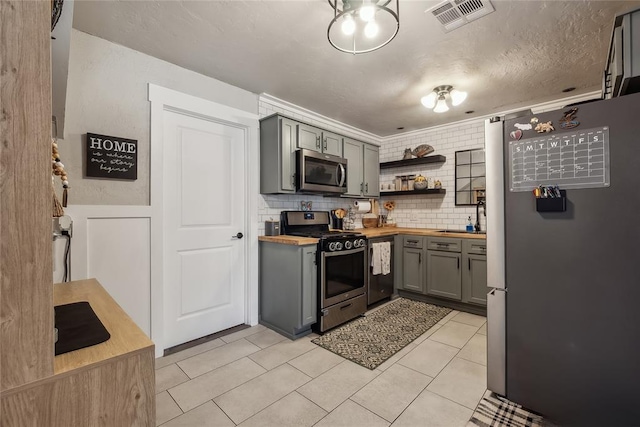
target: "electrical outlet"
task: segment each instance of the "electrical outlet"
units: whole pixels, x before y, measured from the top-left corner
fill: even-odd
[[[413,212],[411,213],[410,214],[410,221],[412,222],[416,222],[420,219],[418,219],[418,214],[417,212]]]

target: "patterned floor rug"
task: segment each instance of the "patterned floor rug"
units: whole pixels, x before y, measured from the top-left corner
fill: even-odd
[[[408,299],[399,298],[361,318],[356,319],[321,336],[312,340],[313,343],[369,369],[374,369],[425,332],[448,314],[451,309]]]
[[[466,427],[473,427],[477,426],[484,427],[538,427],[551,425],[546,423],[541,416],[528,411],[521,406],[487,390]]]

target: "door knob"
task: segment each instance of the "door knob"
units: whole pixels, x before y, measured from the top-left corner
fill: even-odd
[[[239,232],[235,235],[231,237],[233,238],[242,239],[244,237],[243,233]]]

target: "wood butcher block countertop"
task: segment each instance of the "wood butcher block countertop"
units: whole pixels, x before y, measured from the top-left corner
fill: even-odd
[[[445,233],[438,231],[441,229],[415,228],[385,227],[380,228],[364,228],[354,230],[363,234],[368,238],[372,238],[395,235],[399,234],[404,235],[418,235],[438,237],[477,239],[486,240],[486,234],[479,234],[462,232],[458,233],[449,232]],[[259,241],[301,246],[303,245],[316,244],[319,239],[284,235],[278,236],[259,236]]]
[[[127,357],[138,352],[147,351],[154,347],[153,343],[103,288],[96,279],[88,279],[54,285],[54,306],[83,301],[88,301],[92,308],[111,336],[107,341],[96,345],[56,356],[54,360],[54,373],[58,374],[79,368],[98,365],[102,363],[112,362],[119,357]]]

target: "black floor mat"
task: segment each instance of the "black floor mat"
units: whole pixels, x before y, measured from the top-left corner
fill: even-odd
[[[70,304],[55,306],[55,324],[58,329],[58,340],[55,344],[55,355],[58,355],[98,344],[107,341],[110,337],[110,335],[93,310],[88,302],[78,302]]]

